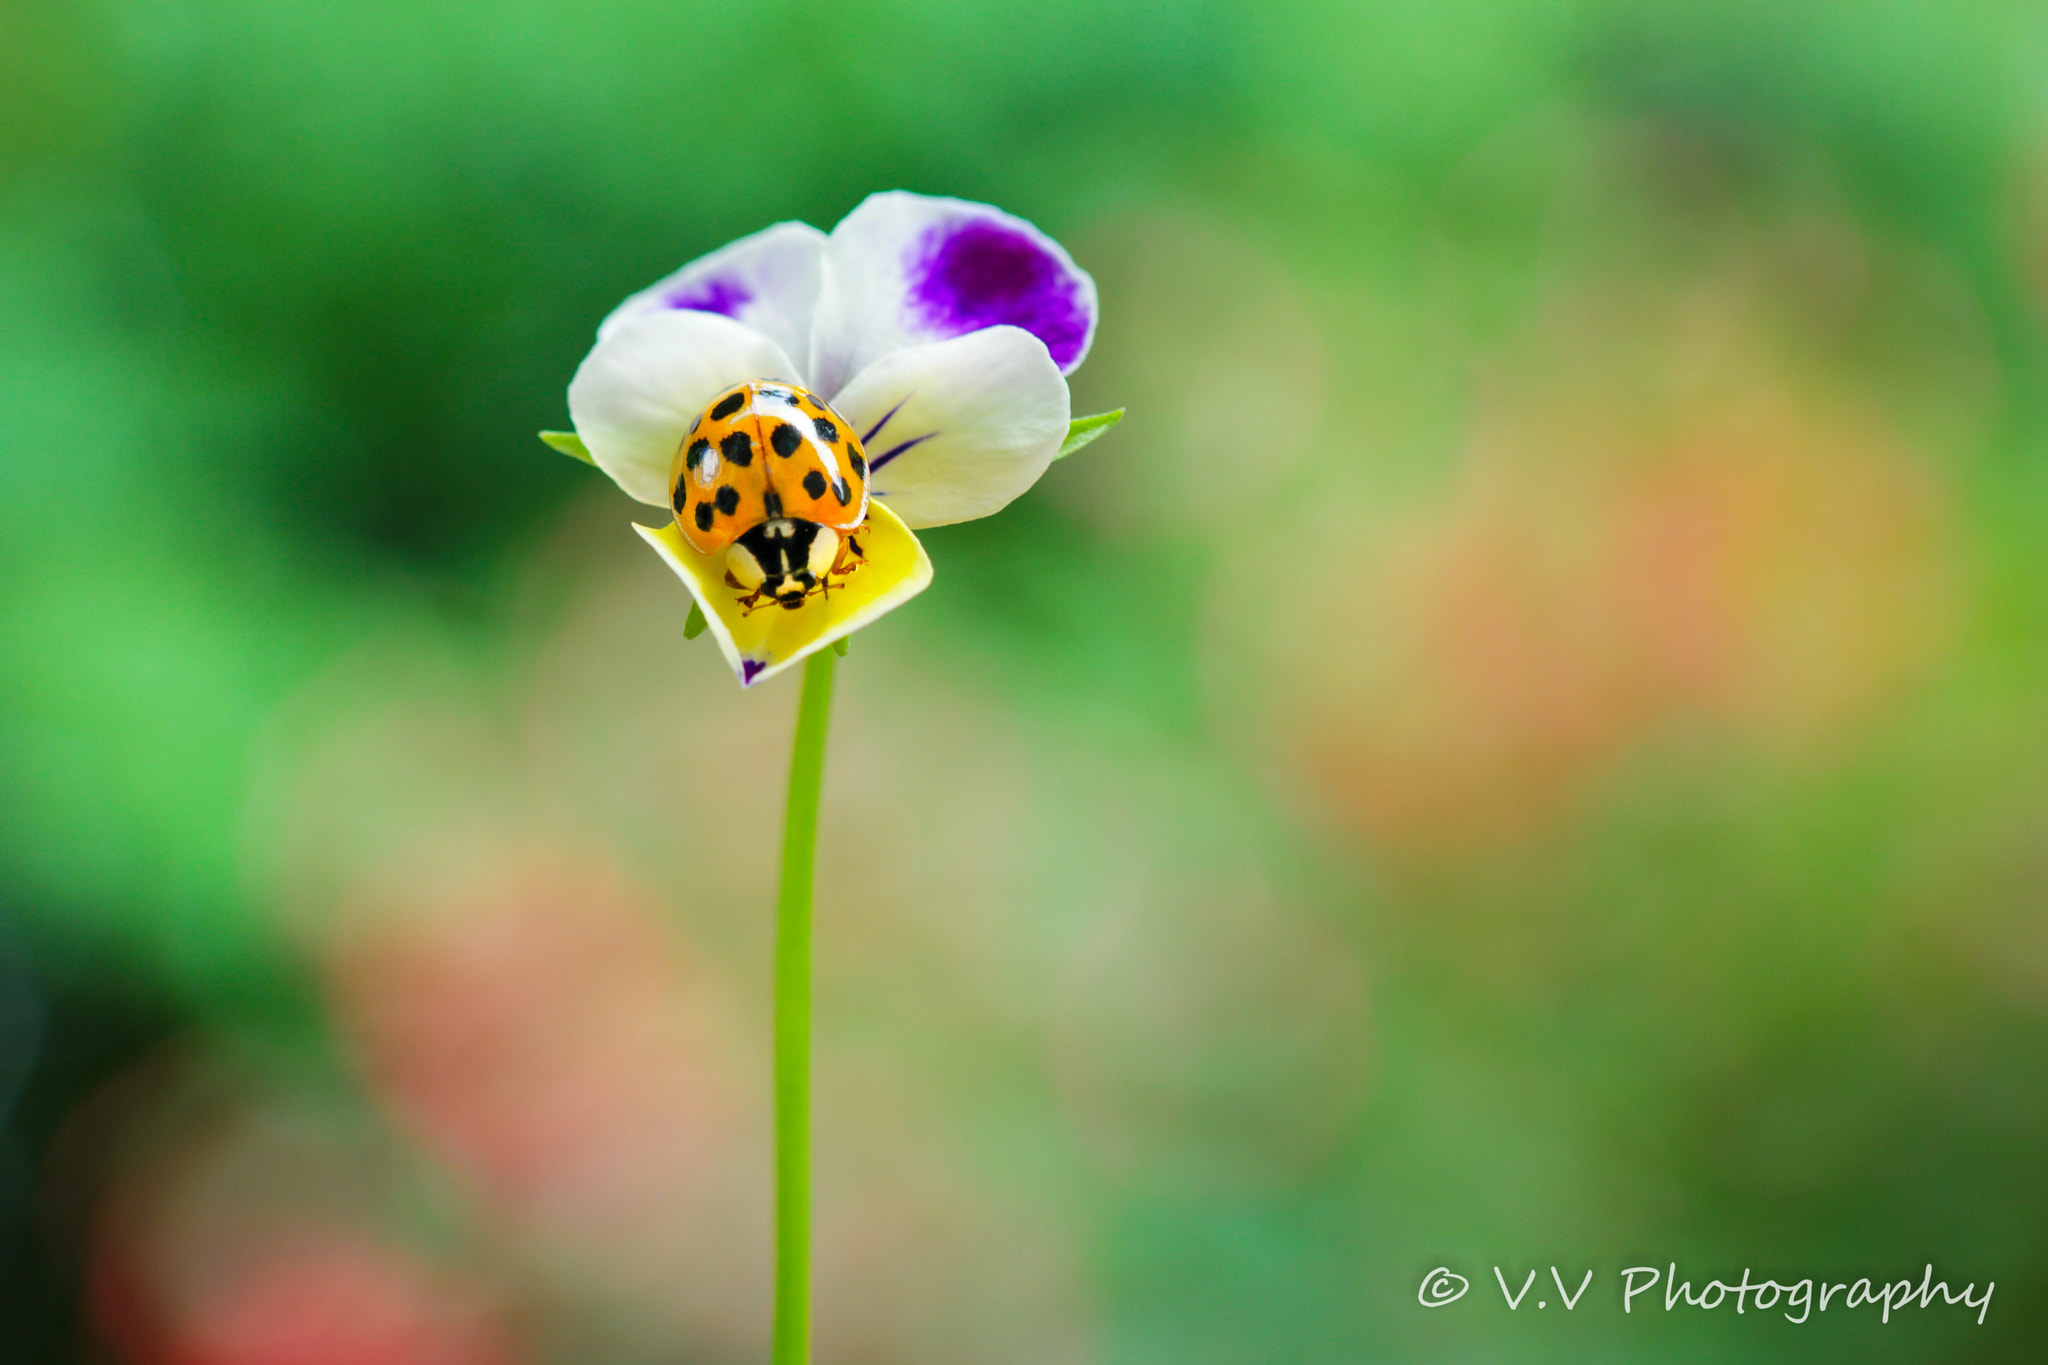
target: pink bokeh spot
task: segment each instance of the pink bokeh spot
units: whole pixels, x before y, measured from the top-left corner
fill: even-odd
[[[430,903],[369,922],[331,960],[331,978],[345,1031],[359,1049],[376,1092],[428,1146],[467,1172],[493,1201],[514,1214],[600,1225],[636,1222],[718,1161],[729,1144],[736,1100],[719,1043],[724,1031],[655,913],[606,869],[535,861],[500,879],[493,874],[430,894]]]
[[[422,1273],[391,1253],[355,1241],[337,1241],[262,1260],[234,1279],[198,1308],[177,1355],[178,1365],[506,1365],[514,1354],[481,1317],[450,1305],[445,1294]]]

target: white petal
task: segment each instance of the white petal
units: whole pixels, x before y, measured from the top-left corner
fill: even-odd
[[[783,222],[749,235],[696,260],[620,305],[599,327],[600,339],[632,317],[670,310],[699,310],[729,317],[775,340],[787,355],[802,363],[808,359],[813,318],[820,288],[825,234],[804,222]]]
[[[609,331],[583,361],[569,387],[568,402],[574,426],[596,464],[635,499],[658,506],[668,506],[671,465],[679,445],[710,400],[726,387],[751,379],[795,380],[795,367],[774,341],[728,318],[708,312],[670,309],[625,320]]]
[[[1036,482],[1055,456],[1067,432],[1071,406],[1066,382],[1041,341],[1019,328],[1004,326],[981,329],[953,339],[891,351],[852,379],[833,403],[862,437],[869,466],[869,490],[912,528],[947,524],[986,516],[1002,508]]]
[[[1098,309],[1094,282],[1059,245],[1025,221],[982,204],[897,191],[870,196],[834,229],[826,245],[826,262],[809,360],[813,389],[830,400],[849,379],[894,349],[960,336],[995,324],[1018,326],[1040,338],[1063,374],[1080,365],[1091,343]]]

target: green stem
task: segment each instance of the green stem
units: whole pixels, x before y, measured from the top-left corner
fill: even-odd
[[[775,970],[774,1084],[776,1144],[776,1266],[772,1365],[810,1365],[810,1051],[812,903],[813,871],[823,764],[837,653],[823,648],[806,660],[791,762],[778,906]]]

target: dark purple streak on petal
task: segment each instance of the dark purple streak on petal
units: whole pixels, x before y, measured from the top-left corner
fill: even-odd
[[[743,659],[741,665],[742,685],[750,685],[755,678],[767,668],[767,664]]]
[[[696,283],[666,299],[671,308],[710,312],[736,318],[738,310],[753,300],[753,294],[738,282],[727,279],[714,278]]]
[[[883,429],[904,404],[910,395],[907,395],[885,413],[882,417],[862,438],[862,445],[865,446],[873,441],[874,437]]]
[[[1039,337],[1063,371],[1080,355],[1088,337],[1090,320],[1078,280],[1030,235],[991,221],[970,220],[929,229],[911,255],[907,274],[911,304],[927,325],[945,338],[997,325],[1015,325]]]
[[[883,467],[899,455],[925,441],[941,433],[931,432],[896,445],[881,455],[870,460],[869,465],[870,473]]]

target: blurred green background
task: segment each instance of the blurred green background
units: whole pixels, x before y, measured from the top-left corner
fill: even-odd
[[[990,201],[1039,222],[1097,276],[1104,317],[1075,410],[1129,405],[1129,420],[995,520],[933,532],[934,588],[859,638],[842,673],[818,892],[818,1360],[833,1362],[2010,1361],[2036,1356],[2048,1299],[2048,13],[2022,5],[1452,3],[605,3],[552,0],[3,0],[0,84],[0,1359],[213,1365],[746,1361],[766,1355],[769,906],[793,684],[740,693],[707,641],[683,641],[684,592],[626,528],[644,509],[536,442],[607,309],[684,261],[773,220],[832,224],[870,190],[899,187]],[[1677,1261],[1682,1276],[1997,1281],[1984,1325],[1961,1308],[1782,1316],[1620,1306],[1619,1270]],[[1597,1271],[1576,1310],[1504,1307],[1503,1273]],[[1465,1300],[1428,1311],[1416,1289],[1441,1264],[1472,1280]],[[1274,568],[1300,553],[1330,566],[1317,593]]]

